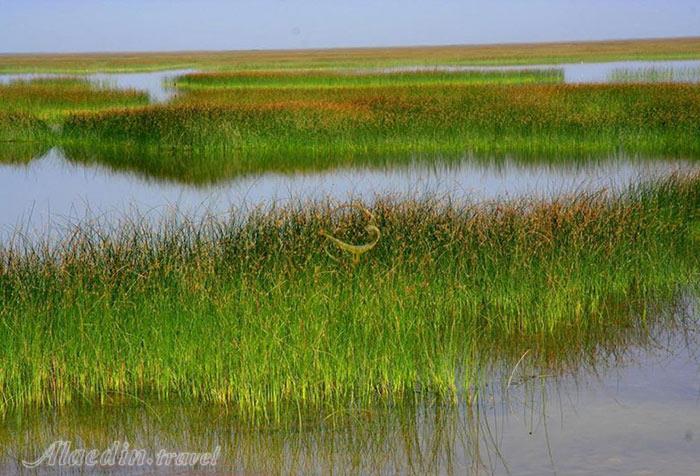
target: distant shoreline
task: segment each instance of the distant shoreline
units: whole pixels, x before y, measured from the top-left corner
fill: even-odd
[[[516,65],[627,60],[682,59],[700,59],[700,37],[679,37],[673,38],[639,39],[571,42],[481,44],[470,45],[330,48],[326,49],[260,50],[144,52],[66,53],[0,53],[0,73],[39,72],[101,72],[152,71],[177,68],[194,68],[210,70],[243,69],[332,68],[345,67],[420,64],[486,65],[491,64]]]

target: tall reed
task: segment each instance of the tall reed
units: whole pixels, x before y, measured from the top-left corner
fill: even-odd
[[[583,194],[550,202],[522,201],[468,207],[439,201],[379,201],[370,207],[383,238],[356,266],[342,256],[329,257],[321,230],[330,230],[347,241],[363,241],[364,217],[338,214],[332,204],[308,204],[193,223],[180,218],[155,226],[139,219],[117,225],[84,223],[58,244],[15,241],[0,249],[0,369],[0,391],[3,409],[65,404],[76,400],[103,401],[116,395],[165,400],[220,402],[254,418],[281,418],[287,409],[320,405],[338,407],[354,402],[379,402],[404,398],[414,393],[454,398],[458,389],[478,385],[482,356],[528,348],[535,354],[558,348],[553,342],[575,342],[608,332],[650,319],[649,308],[698,283],[698,264],[694,234],[700,202],[700,177],[671,179],[614,196]]]
[[[343,157],[374,154],[379,156],[438,153],[523,154],[552,156],[608,154],[621,151],[631,154],[669,155],[691,157],[700,156],[700,87],[692,85],[506,85],[435,85],[416,88],[386,87],[315,89],[296,88],[195,91],[182,96],[173,104],[87,114],[74,114],[66,119],[60,141],[64,144],[80,143],[148,148],[166,152],[174,149],[194,152],[192,166],[196,168],[198,157],[217,159],[224,169],[243,159],[254,161],[257,155],[262,169],[267,156],[276,155],[280,158],[306,156],[332,162]]]

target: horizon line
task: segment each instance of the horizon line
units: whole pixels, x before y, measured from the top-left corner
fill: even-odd
[[[72,51],[68,52],[48,51],[16,52],[0,52],[0,56],[71,56],[96,55],[115,56],[128,54],[147,55],[159,54],[174,55],[180,54],[245,53],[277,53],[286,52],[295,53],[329,51],[354,51],[388,49],[426,49],[449,48],[473,48],[515,46],[555,45],[578,44],[622,43],[629,42],[650,42],[662,40],[668,40],[672,41],[700,39],[700,35],[684,36],[650,37],[636,38],[632,37],[586,40],[563,40],[534,42],[530,41],[518,41],[494,43],[466,43],[432,44],[394,45],[364,46],[341,46],[297,48],[270,48],[236,49],[200,49],[168,50],[132,50],[110,51]]]

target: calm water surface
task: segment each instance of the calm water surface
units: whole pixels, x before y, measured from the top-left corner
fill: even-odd
[[[679,160],[638,160],[631,158],[612,157],[588,163],[523,165],[512,161],[486,163],[482,160],[466,160],[456,165],[417,165],[394,168],[344,169],[315,173],[281,174],[267,173],[232,179],[216,185],[195,187],[129,173],[115,172],[103,167],[80,165],[63,156],[59,150],[55,149],[25,165],[0,163],[0,234],[19,227],[41,231],[53,221],[71,221],[89,216],[136,211],[141,214],[157,215],[167,209],[177,209],[191,213],[224,213],[230,208],[248,208],[308,199],[335,199],[360,198],[368,200],[378,195],[439,195],[460,199],[483,200],[537,196],[542,197],[602,189],[621,189],[633,183],[661,177],[674,172],[686,173],[699,169],[695,162]],[[700,81],[700,60],[687,61],[631,61],[531,66],[473,67],[454,66],[404,67],[399,69],[445,69],[449,70],[563,68],[566,83],[610,81],[617,77],[654,71],[671,80]],[[167,86],[169,79],[192,70],[173,70],[147,73],[104,73],[87,75],[89,79],[110,84],[114,87],[146,90],[154,102],[168,101],[176,92]],[[0,74],[0,84],[20,79],[51,76],[44,74]]]
[[[624,61],[593,63],[574,63],[539,65],[489,66],[417,65],[375,69],[361,71],[383,71],[388,72],[411,71],[472,71],[561,69],[564,74],[564,82],[573,84],[588,83],[599,83],[625,81],[659,81],[700,83],[700,60],[684,60],[682,61]],[[117,88],[147,91],[153,102],[166,102],[177,93],[167,85],[174,77],[196,71],[195,70],[183,69],[140,73],[100,73],[83,75],[89,79],[101,83],[105,83]],[[62,75],[48,74],[20,73],[22,74],[0,74],[0,84],[21,80],[43,77],[54,77]]]
[[[625,81],[646,82],[651,80],[671,82],[696,83],[700,82],[700,60],[683,60],[681,61],[620,61],[596,63],[568,63],[537,65],[492,66],[428,65],[403,66],[388,68],[381,68],[380,71],[390,72],[437,71],[451,72],[468,71],[505,71],[558,69],[563,71],[565,83],[570,84],[597,83],[605,83]]]
[[[145,404],[129,397],[97,408],[74,406],[58,411],[37,411],[21,416],[8,416],[0,429],[2,448],[0,468],[11,474],[19,469],[22,460],[35,460],[53,440],[70,441],[74,448],[106,448],[114,441],[128,441],[132,448],[145,448],[150,455],[163,448],[169,451],[210,451],[220,445],[222,455],[216,471],[200,472],[222,474],[325,474],[566,475],[631,475],[688,476],[700,474],[700,365],[697,320],[679,328],[657,332],[647,343],[609,350],[557,377],[530,366],[527,358],[507,373],[511,378],[490,376],[479,400],[474,405],[428,402],[390,407],[353,409],[340,414],[294,420],[292,424],[251,426],[241,423],[221,406]],[[124,474],[152,474],[153,468],[125,468]],[[63,474],[80,473],[66,469]],[[201,474],[183,471],[175,474]],[[57,474],[50,470],[38,474]],[[160,474],[172,473],[161,468]]]
[[[172,88],[168,87],[168,82],[177,76],[193,72],[193,70],[184,70],[173,70],[152,72],[136,73],[99,73],[83,75],[88,79],[100,84],[104,84],[117,89],[134,89],[147,92],[152,102],[165,102],[172,98],[176,93]],[[18,74],[0,74],[0,84],[5,84],[13,81],[22,80],[27,80],[39,78],[52,78],[66,76],[59,74],[29,73],[22,73]],[[81,76],[79,75],[67,75],[70,76]]]
[[[516,370],[507,391],[502,377],[493,377],[476,406],[424,404],[409,408],[361,409],[338,420],[310,420],[295,428],[247,427],[219,407],[148,404],[129,398],[98,408],[70,407],[60,411],[36,411],[24,416],[8,416],[0,425],[1,473],[19,473],[21,459],[34,459],[55,439],[69,440],[74,446],[105,448],[115,440],[128,441],[134,447],[175,451],[209,451],[220,444],[223,453],[217,474],[288,474],[502,474],[531,475],[553,474],[700,475],[700,366],[697,325],[681,330],[666,330],[649,343],[609,352],[559,378],[530,367],[526,358]],[[400,167],[350,168],[319,172],[265,173],[243,176],[211,185],[195,186],[73,161],[56,148],[24,164],[0,164],[0,232],[3,238],[19,229],[43,235],[54,226],[99,216],[116,218],[133,213],[156,219],[176,209],[191,216],[284,204],[306,200],[362,198],[369,201],[383,195],[419,197],[425,195],[472,201],[514,199],[532,196],[546,198],[599,190],[619,191],[631,185],[667,176],[700,171],[698,162],[679,159],[657,160],[620,156],[582,162],[524,164],[514,160],[490,161],[467,157],[457,162],[422,162]],[[700,61],[676,62],[628,62],[562,65],[566,82],[607,82],[626,74],[658,70],[689,82]],[[115,87],[147,90],[153,101],[167,101],[174,94],[163,83],[184,70],[169,72],[89,75],[95,81],[108,81]],[[152,474],[153,468],[130,468],[126,474]],[[28,76],[0,75],[0,83]],[[697,316],[695,301],[688,301],[688,314]],[[58,474],[54,469],[41,474]]]
[[[638,159],[626,157],[612,157],[595,161],[529,164],[506,160],[486,161],[466,158],[457,162],[418,163],[401,167],[333,169],[329,171],[288,174],[266,173],[244,176],[212,185],[197,186],[168,181],[129,172],[119,172],[100,165],[86,165],[71,161],[58,149],[53,149],[45,155],[25,164],[0,164],[0,230],[8,234],[17,228],[42,234],[48,227],[96,217],[113,216],[117,218],[134,213],[156,219],[176,210],[194,218],[205,214],[224,215],[231,210],[242,211],[263,207],[278,206],[308,200],[332,199],[342,201],[355,198],[370,201],[377,196],[410,197],[438,197],[475,202],[500,199],[514,199],[533,196],[543,198],[601,190],[618,191],[635,184],[667,176],[673,173],[684,174],[700,170],[700,163],[691,161]]]

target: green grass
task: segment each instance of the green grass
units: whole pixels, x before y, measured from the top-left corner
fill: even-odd
[[[137,218],[124,224],[84,224],[59,245],[49,246],[18,242],[0,249],[0,392],[3,410],[65,404],[74,401],[105,401],[117,396],[163,400],[224,403],[239,413],[261,419],[282,419],[292,408],[333,407],[404,399],[416,393],[451,399],[459,389],[478,387],[482,356],[522,354],[523,347],[541,358],[549,351],[565,356],[598,347],[601,336],[653,320],[648,308],[672,299],[683,288],[697,286],[698,264],[694,235],[700,202],[700,176],[634,189],[621,196],[582,195],[548,203],[529,201],[471,206],[429,201],[379,202],[371,207],[383,237],[356,267],[325,242],[319,231],[330,230],[346,240],[361,241],[366,220],[357,214],[341,215],[322,204],[259,212],[226,221],[172,221],[155,228]]]
[[[666,359],[681,354],[694,340],[692,332],[697,329],[696,322],[685,320],[682,309],[683,301],[693,296],[683,296],[676,302],[658,303],[663,310],[649,308],[647,319],[623,318],[617,312],[603,325],[590,326],[579,333],[576,340],[558,340],[560,347],[534,353],[530,341],[513,348],[513,358],[507,358],[500,350],[491,356],[495,361],[485,376],[487,384],[470,406],[457,405],[451,400],[423,394],[408,395],[397,405],[387,401],[365,406],[358,402],[345,408],[294,408],[279,422],[252,422],[241,419],[235,410],[221,406],[192,403],[145,401],[129,395],[110,395],[105,405],[75,404],[59,410],[30,408],[6,415],[0,428],[0,469],[4,463],[13,468],[18,460],[32,461],[56,440],[70,441],[88,448],[108,448],[116,440],[128,440],[132,448],[147,448],[152,455],[162,448],[205,451],[221,446],[218,470],[231,474],[255,472],[259,474],[434,474],[456,468],[473,468],[472,474],[489,473],[501,464],[513,465],[507,445],[491,435],[514,430],[535,434],[532,438],[550,437],[542,424],[542,418],[554,418],[563,411],[563,420],[584,410],[588,398],[595,398],[597,382],[619,378],[620,369],[628,366],[634,369],[648,358],[665,368]],[[674,347],[679,334],[690,340]]]
[[[553,69],[549,70],[443,72],[389,72],[385,73],[337,72],[318,72],[311,70],[213,73],[193,73],[180,76],[173,80],[173,85],[182,90],[223,88],[227,89],[248,88],[259,89],[263,88],[282,89],[288,88],[295,89],[348,88],[373,88],[385,86],[395,86],[416,87],[436,85],[495,84],[560,83],[564,79],[562,70]]]
[[[42,144],[48,144],[55,140],[55,133],[47,122],[38,118],[33,114],[22,112],[6,112],[0,111],[0,157],[14,160],[18,157],[16,153],[18,145],[22,143],[35,144],[39,144],[40,149]]]
[[[620,68],[613,71],[609,77],[609,81],[615,83],[664,83],[677,82],[696,83],[700,82],[700,67],[675,69],[662,67],[658,68],[651,67],[641,70],[632,70],[624,68]]]
[[[57,142],[65,146],[86,145],[98,148],[131,148],[148,157],[158,156],[156,168],[171,176],[182,175],[177,168],[202,168],[210,176],[228,176],[238,171],[302,169],[316,162],[318,169],[374,159],[383,163],[390,159],[423,154],[459,155],[468,152],[486,155],[509,154],[546,157],[599,156],[623,152],[631,155],[699,157],[700,153],[700,86],[683,84],[621,85],[485,85],[425,85],[417,88],[395,87],[279,88],[257,87],[189,91],[170,104],[68,116]]]
[[[52,54],[30,54],[0,55],[0,72],[51,72],[70,73],[148,71],[191,68],[212,71],[327,69],[421,65],[488,65],[501,64],[516,65],[570,63],[601,61],[695,59],[700,58],[700,37],[554,43],[474,45],[428,46],[385,48],[353,48],[317,50],[282,50],[134,53]]]
[[[162,149],[114,144],[109,145],[70,143],[59,147],[65,159],[80,166],[97,167],[119,174],[132,174],[147,180],[155,180],[188,186],[205,187],[258,176],[266,173],[292,175],[302,173],[323,173],[332,174],[339,169],[341,173],[351,170],[408,172],[414,168],[447,172],[453,167],[469,164],[487,169],[498,168],[508,164],[524,168],[532,167],[541,170],[548,167],[557,167],[562,171],[593,167],[597,164],[609,164],[615,160],[627,161],[643,167],[646,160],[659,162],[664,159],[678,159],[673,156],[666,155],[641,157],[618,152],[603,155],[583,151],[569,154],[545,153],[535,151],[505,152],[494,153],[485,149],[483,154],[475,155],[459,151],[435,151],[424,153],[411,152],[391,153],[361,152],[329,155],[272,151],[243,153],[233,151],[226,153],[202,153],[195,150],[173,148]]]
[[[395,201],[385,197],[370,206],[383,237],[356,265],[320,235],[325,229],[353,244],[367,240],[361,214],[342,215],[331,203],[304,203],[282,209],[233,212],[231,217],[192,222],[182,217],[152,225],[143,217],[65,227],[61,243],[26,242],[20,235],[0,245],[0,413],[7,419],[57,408],[91,419],[102,410],[140,402],[150,408],[169,405],[226,413],[258,435],[271,421],[301,428],[310,421],[364,427],[365,417],[377,432],[388,427],[371,409],[425,408],[422,404],[486,401],[492,375],[507,376],[524,354],[535,375],[568,376],[595,365],[602,353],[618,357],[626,348],[652,340],[654,328],[672,326],[676,304],[689,292],[699,292],[700,175],[640,186],[615,197],[600,192],[542,202],[531,199],[505,203],[464,204],[430,199]],[[696,158],[700,156],[700,86],[687,84],[563,85],[560,71],[362,74],[298,70],[442,64],[535,63],[582,60],[696,58],[700,49],[698,39],[670,41],[564,45],[347,51],[37,57],[0,57],[0,70],[132,70],[195,66],[219,71],[184,76],[174,81],[181,92],[170,104],[149,105],[145,93],[112,90],[77,79],[41,80],[0,87],[0,162],[24,163],[52,146],[61,147],[72,161],[194,184],[210,183],[249,173],[327,169],[343,165],[381,166],[465,155],[547,161],[626,155]],[[27,421],[19,419],[16,431],[0,431],[4,448],[26,436]],[[411,422],[419,411],[398,416]],[[622,72],[619,81],[638,82]],[[263,467],[288,469],[285,462]]]
[[[107,108],[141,106],[148,104],[149,99],[147,94],[131,90],[112,90],[106,85],[94,84],[85,79],[71,78],[43,78],[38,79],[14,81],[8,84],[0,85],[0,162],[27,162],[55,144],[63,118],[67,115],[81,111],[96,111]]]
[[[51,148],[40,141],[36,141],[37,137],[33,136],[31,140],[25,141],[0,143],[0,164],[13,164],[17,165],[21,164],[25,165],[30,163],[33,160],[46,154]]]
[[[0,96],[8,99],[0,109],[0,141],[12,143],[34,141],[44,147],[61,146],[80,162],[101,162],[116,169],[127,169],[189,183],[215,182],[251,172],[326,169],[343,165],[380,165],[410,161],[422,157],[459,157],[467,153],[492,157],[505,155],[554,159],[611,155],[616,154],[693,158],[700,156],[700,86],[689,84],[548,85],[560,79],[556,71],[522,72],[403,73],[380,75],[277,71],[185,75],[175,81],[184,88],[170,104],[143,105],[147,96],[131,91],[108,91],[79,80],[47,80],[0,87]]]
[[[133,90],[118,90],[112,89],[106,84],[96,84],[86,79],[65,77],[67,78],[44,78],[14,81],[0,86],[0,112],[9,113],[19,112],[32,114],[41,119],[54,122],[69,113],[84,111],[95,111],[101,109],[145,105],[149,103],[149,99],[146,93]]]

